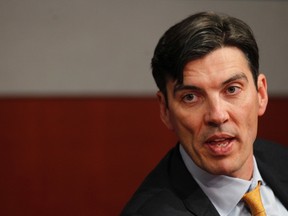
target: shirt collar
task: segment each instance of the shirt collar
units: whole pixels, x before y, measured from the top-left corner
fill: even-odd
[[[181,145],[180,145],[180,153],[186,166],[188,170],[204,192],[208,197],[218,211],[220,215],[228,215],[236,206],[242,198],[245,193],[252,188],[254,188],[259,180],[263,182],[263,180],[259,172],[256,161],[254,157],[254,162],[253,177],[251,181],[231,177],[222,175],[213,175],[203,170],[196,165]]]

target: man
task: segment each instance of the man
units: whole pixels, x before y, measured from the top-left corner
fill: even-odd
[[[133,215],[182,216],[186,215],[213,216],[219,215],[224,216],[249,215],[255,211],[251,203],[242,197],[249,191],[260,191],[262,207],[260,215],[272,215],[283,216],[288,215],[288,170],[286,166],[288,159],[288,154],[286,148],[261,140],[256,140],[258,117],[264,114],[268,101],[266,77],[259,73],[258,48],[252,32],[247,24],[240,20],[229,16],[217,14],[210,12],[203,12],[191,16],[170,28],[161,38],[155,50],[152,62],[152,72],[159,90],[157,94],[160,106],[160,116],[165,125],[178,136],[179,142],[149,175],[141,185],[123,211],[121,215]]]

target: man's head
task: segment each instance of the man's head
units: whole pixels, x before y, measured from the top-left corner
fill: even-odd
[[[257,85],[257,77],[259,73],[259,60],[258,47],[250,27],[242,21],[236,18],[211,12],[203,12],[192,15],[168,29],[160,39],[156,47],[153,58],[151,63],[153,76],[160,91],[162,91],[165,95],[166,87],[166,80],[168,79],[177,80],[177,82],[181,83],[183,78],[183,69],[188,62],[201,58],[213,51],[221,47],[231,46],[236,47],[242,51],[247,59],[256,85]]]
[[[253,143],[256,137],[257,131],[258,117],[264,114],[268,100],[266,79],[264,75],[258,73],[258,48],[250,28],[240,20],[226,16],[220,16],[213,13],[200,13],[189,17],[169,29],[160,40],[156,48],[152,63],[153,75],[160,90],[157,94],[159,101],[161,119],[169,129],[174,130],[183,146],[192,159],[198,166],[212,174],[225,175],[246,179],[251,178],[253,167]]]

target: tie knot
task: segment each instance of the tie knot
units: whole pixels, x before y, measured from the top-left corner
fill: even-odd
[[[261,182],[259,181],[258,180],[258,185],[252,190],[244,194],[243,199],[246,204],[249,208],[252,214],[252,216],[266,216],[265,210],[261,200],[261,196],[260,191]]]

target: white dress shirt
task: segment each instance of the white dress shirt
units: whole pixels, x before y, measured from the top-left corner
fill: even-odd
[[[243,195],[248,191],[256,187],[258,180],[262,182],[260,189],[262,201],[266,212],[267,216],[288,216],[288,212],[282,204],[274,194],[270,187],[268,186],[262,178],[258,169],[257,164],[254,157],[254,161],[253,178],[249,181],[245,180],[222,175],[213,175],[203,170],[197,166],[186,152],[180,144],[180,153],[187,168],[200,187],[208,197],[215,207],[218,212],[221,216],[249,216],[251,215],[249,211],[242,200]]]

